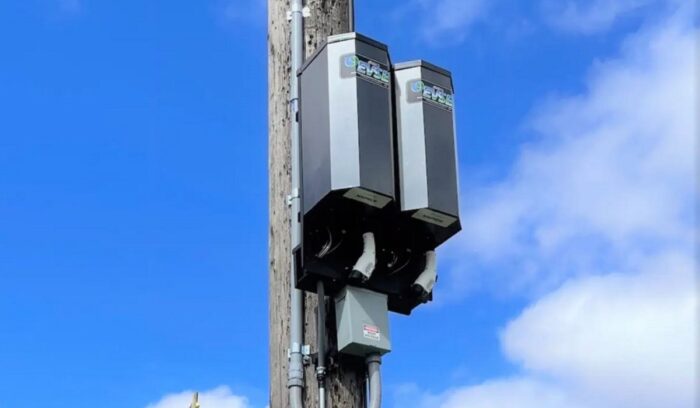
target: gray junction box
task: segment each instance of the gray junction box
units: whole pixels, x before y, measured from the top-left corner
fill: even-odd
[[[386,295],[378,293],[365,289],[348,286],[339,293],[336,298],[336,317],[338,348],[340,353],[363,357],[372,354],[385,354],[391,351],[391,346]]]
[[[454,119],[454,95],[452,78],[450,72],[424,61],[419,60],[394,65],[395,96],[398,176],[401,211],[405,214],[404,221],[414,234],[414,246],[424,250],[434,249],[460,230],[456,147]]]

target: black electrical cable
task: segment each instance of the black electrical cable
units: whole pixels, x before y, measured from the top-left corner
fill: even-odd
[[[322,281],[318,281],[317,286],[318,303],[317,308],[317,352],[318,350],[316,372],[319,388],[319,408],[326,408],[325,391],[325,386],[326,368],[325,364],[326,360],[326,311],[325,288]]]
[[[326,372],[325,362],[326,358],[326,312],[325,288],[322,281],[318,281],[317,286],[318,304],[317,327],[317,349],[318,353],[317,370],[317,375],[320,382],[324,379]]]

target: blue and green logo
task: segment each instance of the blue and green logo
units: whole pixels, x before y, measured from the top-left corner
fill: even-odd
[[[407,94],[408,102],[412,103],[421,101],[429,103],[443,109],[450,111],[454,110],[454,96],[452,91],[438,86],[427,81],[418,79],[419,80],[414,80],[408,81],[408,90]]]
[[[349,54],[341,57],[341,77],[346,78],[357,77],[382,86],[388,88],[391,82],[391,75],[388,66],[360,55],[354,54]]]

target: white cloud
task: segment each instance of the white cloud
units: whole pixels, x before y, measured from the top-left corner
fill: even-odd
[[[457,240],[450,243],[445,255],[456,260],[468,258],[479,264],[457,269],[445,278],[456,282],[491,278],[493,285],[516,291],[527,289],[540,293],[556,287],[569,277],[595,273],[604,265],[609,270],[631,269],[651,252],[669,249],[690,250],[694,231],[695,119],[695,68],[694,50],[697,31],[690,28],[687,20],[677,17],[664,27],[647,30],[625,41],[620,58],[597,63],[590,74],[586,93],[579,96],[553,98],[538,109],[530,124],[539,140],[526,146],[506,179],[493,185],[465,188],[468,202],[463,207],[464,229]],[[473,271],[486,269],[485,275],[469,276]]]
[[[487,381],[482,384],[453,389],[439,395],[410,395],[417,406],[429,408],[693,408],[697,399],[697,313],[698,302],[693,259],[681,254],[668,254],[657,258],[638,274],[611,274],[604,276],[591,276],[573,280],[529,307],[517,318],[508,324],[501,337],[504,350],[509,359],[520,366],[523,372],[519,377]]]
[[[514,378],[487,382],[476,386],[452,390],[440,396],[426,398],[422,407],[427,408],[561,408],[593,408],[586,407],[562,390],[545,382],[531,378]]]
[[[223,386],[199,394],[199,399],[200,405],[204,408],[250,408],[248,401],[245,397],[234,395],[229,387]],[[180,393],[167,395],[157,402],[149,405],[145,408],[188,408],[192,400],[193,391],[185,391]]]
[[[566,385],[563,389],[570,395],[586,395],[588,399],[596,401],[595,407],[626,407],[633,408],[692,407],[696,380],[696,319],[697,301],[692,258],[677,253],[653,258],[640,274],[613,274],[600,277],[587,277],[569,282],[565,286],[535,303],[508,325],[501,338],[506,354],[529,372],[558,379]]]
[[[597,0],[589,1],[573,0],[561,1],[547,0],[543,2],[543,6],[547,19],[550,23],[558,28],[568,31],[584,33],[591,33],[600,32],[608,29],[618,20],[622,18],[627,14],[647,5],[654,2],[654,0]]]
[[[484,16],[487,10],[488,2],[484,0],[413,0],[400,7],[397,14],[404,20],[417,25],[423,40],[434,45],[459,43],[464,40],[472,26]]]
[[[658,12],[668,6],[675,8],[683,5],[688,6],[693,2],[681,0],[561,0],[542,0],[541,4],[545,18],[549,24],[564,31],[585,34],[591,34],[603,32],[611,28],[618,22],[640,11],[663,14]],[[647,10],[652,7],[657,7],[651,10]]]
[[[698,31],[684,9],[659,25],[648,26],[625,41],[618,58],[594,64],[584,94],[566,97],[553,97],[537,110],[529,125],[538,140],[524,147],[510,174],[498,184],[467,189],[465,196],[473,198],[463,211],[465,230],[445,254],[454,261],[468,259],[486,274],[470,277],[464,268],[456,269],[443,287],[453,287],[455,282],[492,278],[493,287],[538,294],[547,293],[511,321],[502,332],[501,341],[505,356],[519,368],[520,376],[450,390],[439,396],[423,396],[423,406],[446,408],[462,407],[515,408],[543,407],[612,408],[692,408],[697,401],[698,298],[696,249],[693,237],[697,232],[696,162],[697,158],[696,51]]]

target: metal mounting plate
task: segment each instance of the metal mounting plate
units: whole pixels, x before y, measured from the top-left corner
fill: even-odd
[[[310,9],[308,6],[306,6],[301,9],[302,17],[306,18],[310,17],[311,13],[310,14]],[[291,21],[292,17],[293,10],[290,10],[289,12],[288,10],[286,16],[288,21]]]

